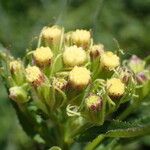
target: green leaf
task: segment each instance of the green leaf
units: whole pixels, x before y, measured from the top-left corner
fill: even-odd
[[[79,135],[78,134],[77,140],[81,142],[87,142],[92,140],[98,136],[102,134],[106,137],[124,137],[122,138],[132,137],[141,136],[146,134],[150,134],[149,127],[150,129],[150,116],[148,116],[143,118],[133,121],[135,122],[124,122],[116,120],[109,121],[105,121],[105,123],[101,126],[95,126],[88,129],[84,131]]]
[[[150,129],[149,131],[150,127],[150,124],[145,126],[139,127],[133,127],[125,129],[119,129],[108,131],[105,135],[105,137],[119,137],[124,138],[133,137],[140,136],[148,134],[150,134]]]
[[[21,106],[19,106],[14,102],[12,102],[12,104],[14,108],[16,111],[16,113],[18,117],[20,124],[27,135],[34,139],[37,135],[38,134],[42,140],[44,143],[45,141],[45,145],[52,146],[54,145],[56,141],[54,141],[54,137],[52,132],[54,131],[50,130],[49,130],[46,124],[46,121],[45,123],[41,117],[40,122],[39,119],[40,116],[37,115],[37,112],[31,111],[30,107],[26,105],[25,107]]]
[[[33,138],[36,134],[36,131],[34,130],[34,126],[32,122],[30,122],[26,115],[21,111],[20,110],[17,104],[16,103],[11,101],[13,106],[16,111],[17,116],[18,116],[19,121],[23,129],[26,133],[27,135]]]

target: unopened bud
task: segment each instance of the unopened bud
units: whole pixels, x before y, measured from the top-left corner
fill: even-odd
[[[120,98],[122,95],[123,97],[123,95],[125,91],[125,85],[124,84],[120,79],[116,78],[112,78],[108,80],[107,79],[106,88],[107,86],[108,95],[112,98]]]
[[[91,111],[96,112],[101,111],[102,107],[102,100],[99,96],[95,95],[89,95],[91,96],[87,97],[85,101],[87,109]]]
[[[63,60],[65,65],[68,66],[72,67],[77,65],[81,65],[85,62],[87,57],[86,56],[86,52],[81,48],[83,47],[78,47],[74,45],[75,46],[67,47],[66,47],[63,53]]]
[[[106,69],[110,70],[114,69],[120,65],[120,58],[115,54],[109,51],[105,52],[101,55],[101,57],[100,62],[102,67],[106,68]]]
[[[9,98],[10,98],[16,102],[19,103],[24,103],[28,101],[29,101],[29,99],[27,95],[27,93],[22,87],[16,86],[15,87],[11,87],[9,90]]]
[[[118,73],[121,80],[124,84],[128,84],[129,80],[131,79],[133,75],[132,76],[132,71],[125,67],[121,67],[118,69]]]
[[[103,44],[99,44],[97,45],[93,45],[90,50],[90,55],[91,59],[94,59],[101,55],[103,52],[104,54],[104,45]]]
[[[60,43],[61,38],[62,30],[60,27],[56,26],[51,26],[53,27],[44,27],[41,32],[42,37],[47,43],[51,44],[55,44],[55,45]]]
[[[13,85],[14,87],[14,84],[19,86],[20,85],[21,85],[25,82],[24,69],[23,62],[22,64],[21,60],[14,60],[9,63],[9,67],[11,75],[11,79],[12,78],[14,83]]]
[[[10,62],[9,65],[9,66],[11,73],[14,73],[20,71],[22,69],[22,65],[21,61],[17,60],[14,60]]]
[[[67,85],[67,81],[63,78],[54,78],[53,82],[53,86],[62,90],[64,90],[65,89]]]
[[[90,32],[86,30],[82,30],[81,28],[81,30],[77,29],[76,31],[72,32],[71,39],[73,43],[74,44],[80,47],[82,47],[86,49],[89,45],[91,40],[91,36]]]
[[[38,48],[34,51],[33,56],[35,61],[38,66],[43,67],[41,66],[46,66],[50,64],[53,56],[53,54],[50,48],[48,47],[42,47]]]
[[[69,77],[69,81],[72,87],[79,89],[81,89],[85,87],[89,84],[90,80],[91,80],[90,71],[88,70],[84,67],[79,67],[75,66],[72,70],[71,72],[70,70]]]
[[[28,82],[33,84],[34,86],[38,86],[42,84],[43,82],[44,84],[45,78],[43,74],[38,67],[34,66],[30,66],[26,68],[26,78]]]
[[[65,44],[68,46],[72,45],[71,44],[71,38],[72,32],[69,32],[65,34]]]
[[[139,84],[143,83],[148,80],[148,78],[145,72],[141,72],[136,75],[136,79]]]
[[[134,55],[129,59],[129,63],[128,64],[131,70],[133,70],[134,73],[138,73],[143,71],[145,68],[145,61],[144,61],[135,55]]]

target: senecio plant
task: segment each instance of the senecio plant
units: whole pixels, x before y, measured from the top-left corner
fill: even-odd
[[[106,51],[103,44],[95,44],[90,31],[77,29],[77,30],[65,33],[63,28],[55,25],[51,27],[44,27],[40,33],[36,48],[28,49],[23,59],[15,58],[6,50],[0,52],[0,58],[1,68],[0,76],[7,89],[10,101],[15,109],[20,123],[25,132],[36,141],[41,149],[60,150],[74,150],[95,150],[118,149],[122,149],[123,143],[128,143],[140,137],[150,133],[150,117],[141,111],[139,111],[142,105],[142,111],[149,103],[147,99],[150,95],[150,78],[149,57],[143,60],[134,55],[129,60],[123,60],[124,52],[119,48],[115,51]]]

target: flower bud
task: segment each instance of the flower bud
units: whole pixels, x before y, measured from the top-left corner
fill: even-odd
[[[13,79],[15,85],[21,85],[25,82],[24,69],[22,62],[19,60],[12,60],[14,61],[10,61],[9,66],[10,72],[11,74],[11,78]]]
[[[26,78],[28,82],[33,84],[34,86],[38,86],[42,84],[43,82],[44,84],[45,78],[43,74],[38,67],[34,66],[28,66],[26,69]]]
[[[71,38],[73,43],[74,44],[78,46],[78,47],[82,47],[86,49],[89,45],[91,40],[91,36],[90,32],[86,30],[82,30],[81,28],[81,30],[77,29],[76,31],[72,32]]]
[[[100,62],[102,67],[103,67],[110,70],[114,69],[120,65],[120,59],[117,55],[112,53],[113,52],[108,51],[104,53],[101,55],[101,57]]]
[[[124,84],[128,84],[129,81],[133,76],[132,72],[129,68],[125,67],[121,67],[117,70],[119,75],[119,76],[121,80]]]
[[[145,61],[141,60],[140,58],[135,55],[133,55],[130,59],[128,64],[131,70],[133,70],[134,73],[138,73],[143,71],[145,67]]]
[[[19,71],[23,68],[22,67],[21,61],[17,60],[14,60],[10,62],[9,65],[9,66],[11,73],[14,73]]]
[[[96,112],[101,111],[102,105],[102,100],[99,96],[95,95],[89,95],[91,96],[87,97],[85,101],[87,109],[91,111]]]
[[[9,90],[9,98],[10,98],[16,102],[19,103],[24,103],[28,101],[29,101],[29,99],[27,95],[27,93],[22,87],[16,86],[15,87],[11,87]]]
[[[65,34],[65,45],[70,46],[71,44],[71,38],[72,32],[69,32]]]
[[[79,67],[75,66],[72,70],[71,72],[70,70],[69,77],[69,81],[72,87],[79,89],[81,89],[88,85],[91,79],[90,73],[89,69],[88,71],[85,67]]]
[[[92,94],[88,96],[85,100],[85,108],[83,110],[83,115],[87,120],[88,121],[94,124],[99,125],[103,124],[104,120],[104,110],[105,112],[103,105],[105,106],[105,105],[102,100],[102,98],[95,94]]]
[[[67,85],[67,81],[63,78],[54,78],[52,85],[57,88],[61,89],[61,90],[65,89]]]
[[[41,66],[46,66],[50,64],[51,62],[51,60],[53,56],[53,54],[50,48],[48,47],[42,47],[38,48],[34,51],[33,56],[35,61],[37,65],[43,67]]]
[[[148,78],[145,72],[138,72],[140,73],[136,74],[136,81],[140,84],[141,84],[148,80]]]
[[[125,86],[123,82],[119,79],[115,78],[113,78],[108,80],[107,81],[106,86],[108,93],[108,95],[112,98],[120,98],[122,95],[123,97],[123,95],[125,91]]]
[[[50,27],[44,27],[41,32],[42,37],[45,41],[46,42],[50,44],[51,44],[55,45],[60,43],[62,31],[58,26],[54,26]]]
[[[90,57],[93,59],[97,58],[99,56],[103,53],[104,53],[104,45],[103,44],[99,44],[97,45],[93,45],[90,50]]]
[[[63,53],[63,60],[65,65],[68,66],[72,67],[77,65],[81,65],[85,62],[87,57],[86,56],[86,52],[81,48],[83,47],[77,47],[75,44],[74,46],[68,47],[66,47]]]

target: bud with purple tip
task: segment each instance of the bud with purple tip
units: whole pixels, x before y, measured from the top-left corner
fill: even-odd
[[[102,100],[99,96],[95,95],[91,95],[87,98],[86,99],[86,106],[89,111],[97,112],[101,110],[102,106]]]
[[[145,61],[144,61],[135,55],[133,55],[130,59],[128,65],[130,68],[134,73],[138,73],[143,71],[145,67]]]
[[[96,124],[101,124],[101,123],[103,119],[103,112],[102,114],[103,110],[103,101],[101,97],[95,94],[92,94],[88,96],[85,100],[85,109],[86,107],[85,112],[85,116],[90,122],[94,122]]]
[[[145,72],[140,72],[136,74],[136,80],[139,84],[143,83],[148,80],[148,78]]]

